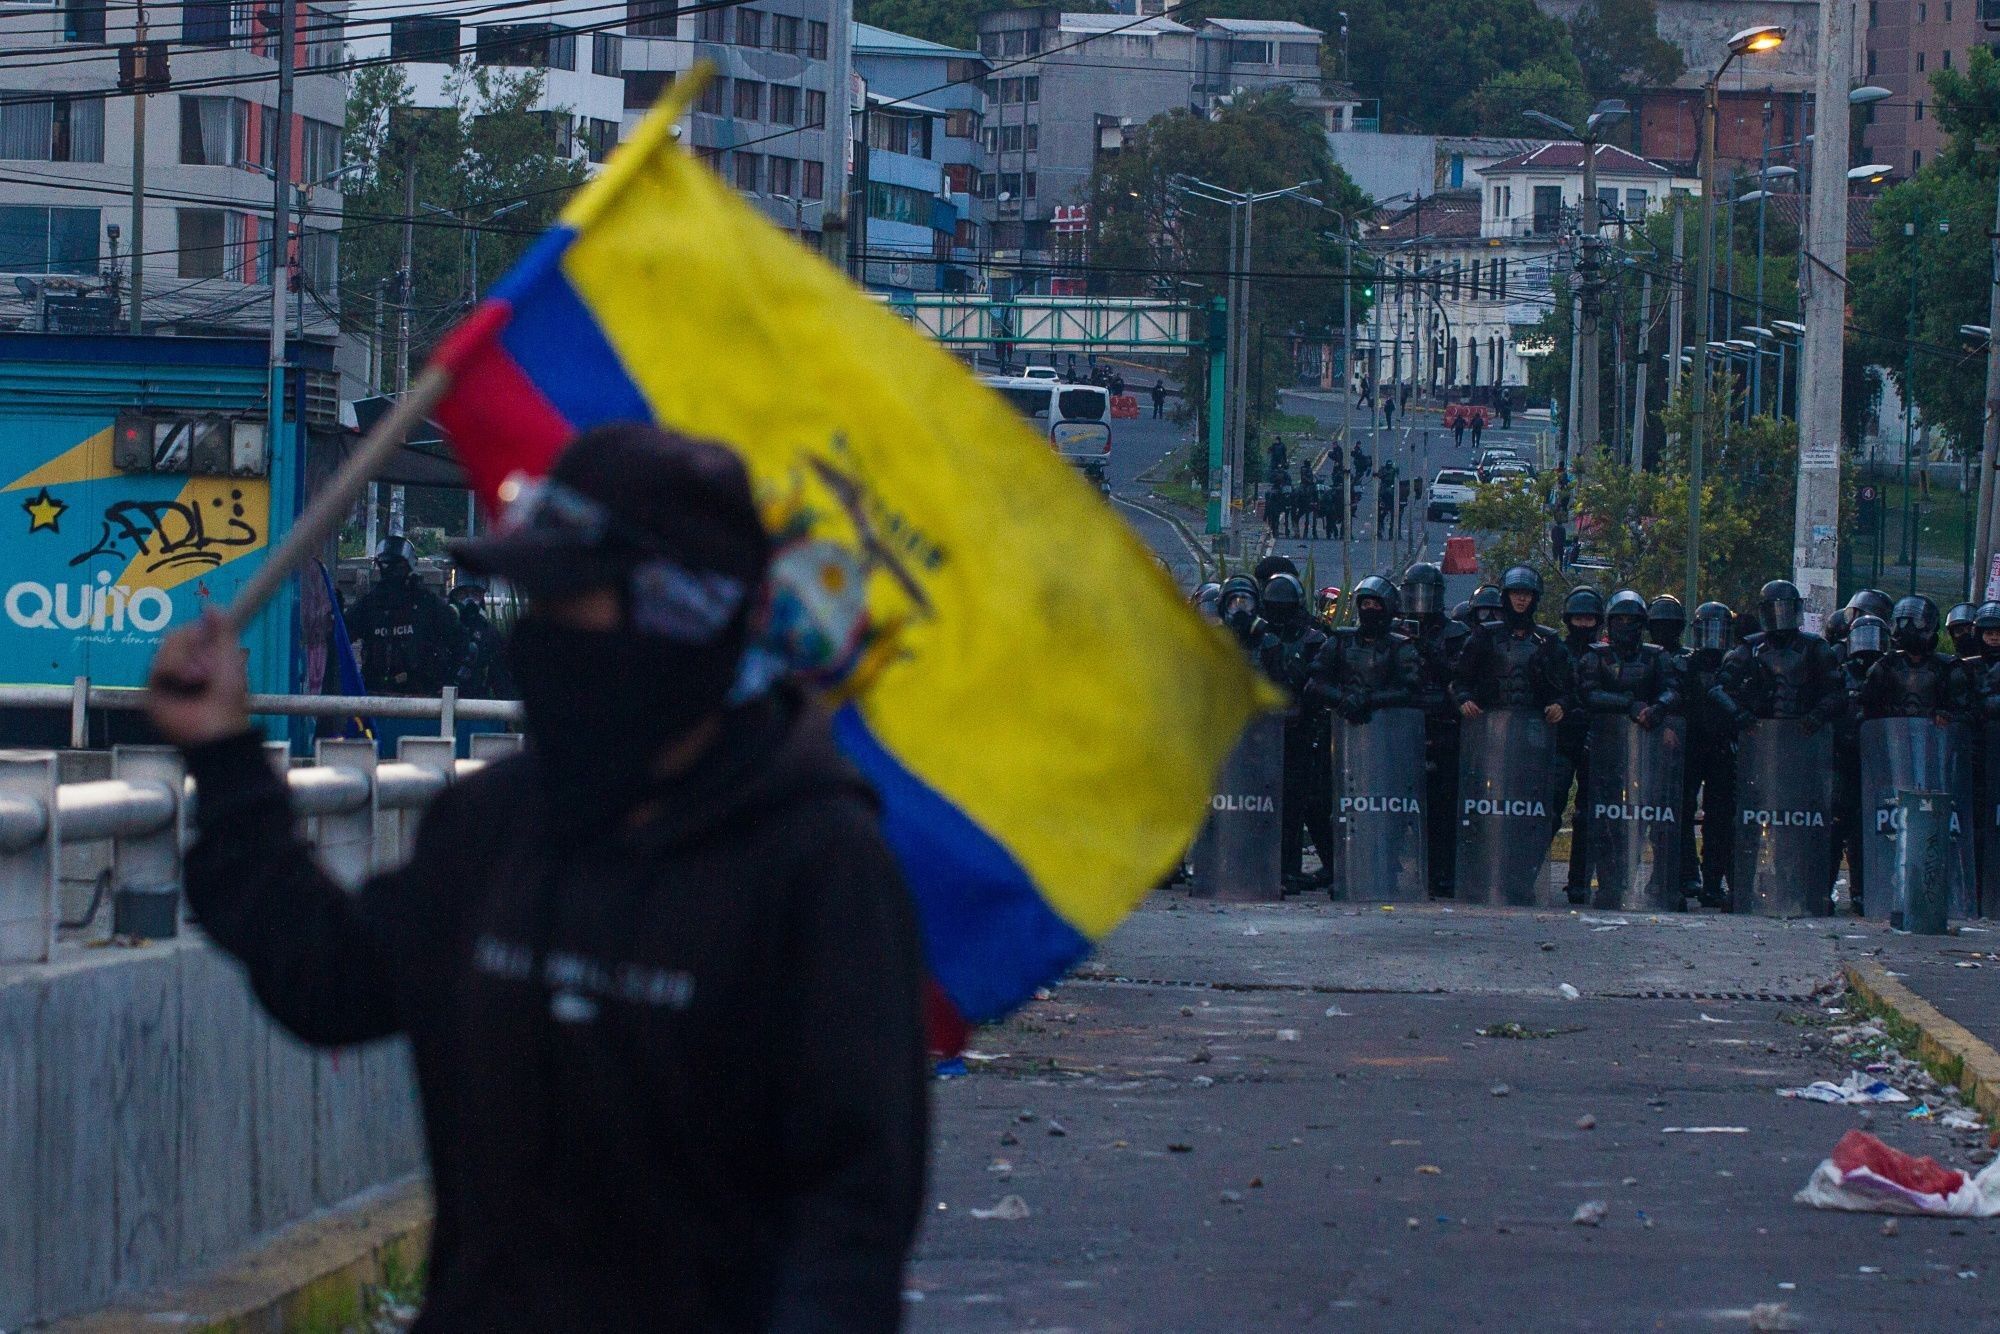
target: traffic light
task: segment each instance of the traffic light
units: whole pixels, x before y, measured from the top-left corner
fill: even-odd
[[[1373,283],[1368,283],[1363,285],[1361,292],[1362,296],[1366,299],[1373,299],[1375,291]]]

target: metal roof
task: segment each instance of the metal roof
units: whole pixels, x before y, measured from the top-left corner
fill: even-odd
[[[1580,172],[1584,164],[1583,145],[1576,141],[1556,141],[1478,169],[1480,174],[1488,176],[1519,171],[1539,171]],[[1635,176],[1670,177],[1673,173],[1667,168],[1614,145],[1598,144],[1595,151],[1596,169],[1599,173],[1626,177]]]
[[[957,48],[894,32],[872,25],[858,22],[853,25],[853,49],[856,53],[943,57],[981,58],[980,52]]]
[[[1323,31],[1297,22],[1280,20],[1227,18],[1212,18],[1205,20],[1204,26],[1228,32],[1249,35],[1298,36],[1323,37]]]

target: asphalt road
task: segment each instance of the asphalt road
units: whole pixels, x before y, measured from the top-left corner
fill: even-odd
[[[1116,934],[1088,970],[1006,1025],[977,1035],[970,1076],[936,1085],[937,1136],[924,1232],[905,1295],[914,1331],[1624,1330],[1992,1328],[2000,1223],[1904,1219],[1886,1236],[1881,1216],[1816,1212],[1791,1198],[1843,1131],[1864,1124],[1894,1144],[1964,1166],[1972,1139],[1901,1115],[1778,1099],[1773,1090],[1845,1073],[1823,1010],[1841,953],[1870,948],[1877,927],[1407,906],[1393,912],[1315,901],[1221,908],[1162,893]],[[977,1217],[1010,1196],[1027,1205],[1026,1217]],[[1507,1022],[1544,1036],[1504,1040],[1477,1031]],[[1570,1221],[1590,1201],[1605,1208],[1597,1227]]]

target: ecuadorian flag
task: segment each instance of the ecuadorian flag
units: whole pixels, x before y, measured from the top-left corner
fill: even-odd
[[[454,386],[436,414],[489,507],[515,475],[539,475],[579,431],[613,420],[645,420],[732,448],[745,459],[776,548],[767,654],[833,693],[839,744],[881,794],[886,831],[918,906],[934,987],[933,1030],[1000,1017],[1086,954],[1175,864],[1202,822],[1215,773],[1249,717],[1277,701],[1224,636],[1201,622],[1131,532],[1052,448],[960,364],[767,221],[676,143],[673,128],[696,81],[685,80],[435,355]]]

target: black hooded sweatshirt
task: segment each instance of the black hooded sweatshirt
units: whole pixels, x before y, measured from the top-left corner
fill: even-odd
[[[279,1021],[307,1043],[342,1046],[405,1033],[413,1045],[436,1202],[427,1302],[418,1330],[878,1331],[899,1324],[902,1267],[920,1212],[927,1116],[918,936],[910,901],[880,832],[873,795],[834,749],[824,717],[785,699],[732,713],[717,744],[619,831],[564,843],[545,832],[532,753],[495,764],[444,791],[425,814],[411,861],[349,894],[326,877],[295,833],[285,791],[251,732],[190,752],[201,833],[187,860],[187,893],[207,932],[246,964],[257,995]]]

